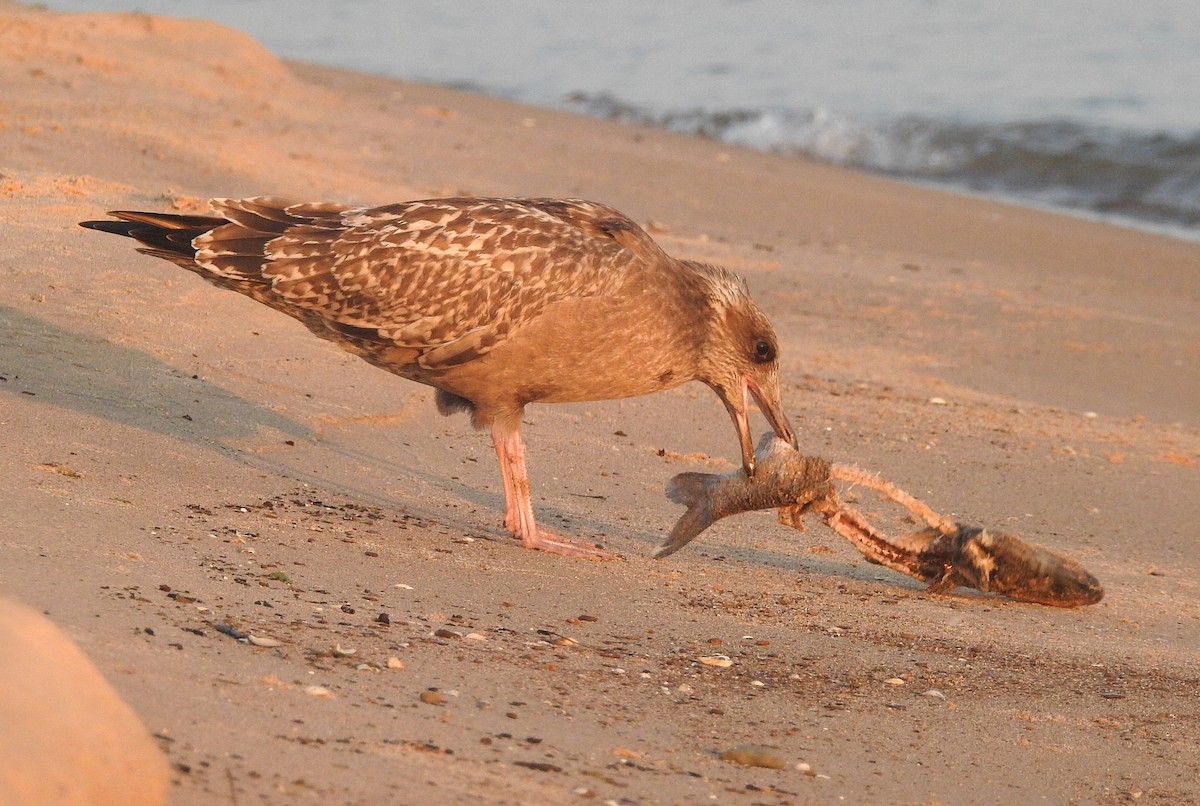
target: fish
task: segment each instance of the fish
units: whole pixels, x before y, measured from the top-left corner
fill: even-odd
[[[931,526],[909,537],[916,548],[913,558],[922,564],[918,578],[931,583],[929,590],[935,592],[949,591],[958,586],[971,587],[985,593],[994,593],[1023,601],[1059,607],[1075,607],[1099,602],[1105,593],[1098,580],[1077,562],[1047,549],[1028,543],[1010,534],[960,524],[952,531],[945,533]]]
[[[667,487],[667,496],[671,501],[689,507],[675,525],[667,540],[653,556],[662,559],[676,552],[718,520],[732,515],[755,510],[800,506],[822,499],[837,496],[832,482],[830,463],[818,457],[802,455],[785,441],[768,432],[760,440],[755,450],[755,473],[751,476],[742,468],[724,475],[693,472],[680,473],[671,479]]]
[[[868,560],[927,583],[929,593],[946,593],[963,586],[1021,601],[1057,607],[1077,607],[1101,601],[1105,592],[1099,580],[1074,560],[1006,533],[950,521],[893,484],[861,469],[802,454],[773,434],[767,433],[756,448],[757,472],[751,477],[742,469],[723,475],[690,472],[676,475],[667,485],[668,499],[688,507],[655,557],[660,559],[676,552],[718,520],[747,511],[776,508],[781,522],[803,531],[805,514],[817,514],[837,533],[847,538]],[[874,527],[862,514],[841,502],[835,482],[842,481],[870,487],[929,524],[925,529],[890,537]]]

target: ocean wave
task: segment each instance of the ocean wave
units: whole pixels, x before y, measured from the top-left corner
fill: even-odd
[[[885,120],[867,120],[822,108],[802,110],[696,110],[656,112],[625,103],[609,94],[574,94],[563,100],[565,107],[596,116],[647,124],[762,150],[807,155],[827,162],[960,189],[1162,228],[1192,239],[1200,239],[1200,133],[1134,132],[1061,120],[989,123],[942,120],[913,116]]]

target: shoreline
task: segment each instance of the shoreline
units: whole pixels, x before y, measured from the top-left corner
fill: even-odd
[[[959,188],[997,190],[999,200],[1028,198],[1034,208],[1065,202],[1105,215],[1123,211],[1145,217],[1152,232],[1157,221],[1200,239],[1194,204],[1186,199],[1200,120],[1187,113],[1186,91],[1149,101],[1166,90],[1134,77],[1111,106],[1102,101],[1117,63],[1072,67],[1069,47],[1062,65],[1076,81],[1094,83],[1085,97],[1071,101],[1064,85],[1054,87],[1055,104],[1028,81],[991,84],[987,78],[936,68],[935,52],[917,45],[931,36],[949,45],[959,15],[934,11],[922,27],[912,15],[898,12],[897,20],[915,27],[850,45],[837,55],[795,46],[796,39],[746,23],[762,13],[809,39],[836,32],[836,14],[772,14],[763,8],[731,12],[730,23],[741,30],[729,36],[723,58],[731,60],[723,79],[710,84],[702,68],[665,82],[662,71],[702,67],[717,54],[679,52],[680,37],[695,36],[704,23],[667,24],[671,12],[649,10],[626,36],[612,41],[603,56],[595,50],[594,34],[576,39],[572,55],[557,50],[547,41],[569,33],[582,15],[573,13],[521,26],[519,13],[446,11],[432,14],[442,25],[427,28],[421,16],[358,29],[367,14],[387,14],[381,6],[366,4],[353,15],[314,11],[303,24],[278,17],[280,6],[260,3],[256,10],[217,5],[206,13],[258,36],[280,55],[387,77],[428,82],[516,102],[702,134],[782,154],[809,154],[824,162],[962,192]],[[768,69],[744,44],[762,36],[809,65],[769,92],[756,92],[763,74],[741,72],[752,64]],[[857,56],[866,59],[893,38],[916,46],[911,58],[880,68],[858,92],[845,95]],[[455,53],[449,31],[467,35],[481,26],[508,32],[522,50],[521,58],[485,39]],[[992,82],[1026,62],[1003,58],[997,49],[1020,41],[1020,32],[972,55],[959,53],[959,62],[993,59]],[[958,85],[957,99],[946,105],[906,94],[928,80]],[[629,49],[637,41],[656,50],[660,72],[640,73]],[[603,66],[618,63],[628,68],[629,92],[613,95],[602,88],[622,83]],[[1177,2],[1154,32],[1170,43],[1170,23],[1188,28]],[[897,74],[913,64],[935,72],[900,83]],[[845,75],[814,81],[838,56]],[[155,13],[178,13],[169,2],[152,2],[143,9]],[[1161,56],[1182,68],[1180,50],[1170,47]],[[306,36],[314,24],[327,28],[319,41]],[[656,35],[671,26],[676,36],[652,43]],[[56,5],[116,6],[120,3],[62,3]],[[934,34],[938,18],[953,26]],[[1077,43],[1096,39],[1100,30],[1092,30]],[[457,55],[451,63],[438,58],[447,51]],[[1050,57],[1051,48],[1023,69]],[[1134,115],[1132,104],[1151,103]],[[578,67],[600,57],[581,75]]]

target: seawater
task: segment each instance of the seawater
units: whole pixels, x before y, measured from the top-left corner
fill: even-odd
[[[756,148],[803,155],[904,178],[1102,217],[1200,240],[1200,3],[1195,0],[1010,0],[1004,3],[959,0],[679,0],[552,3],[514,0],[412,3],[383,0],[137,0],[51,0],[45,6],[65,10],[136,10],[176,16],[204,16],[247,32],[282,56],[414,80],[465,88],[530,103],[666,127]]]

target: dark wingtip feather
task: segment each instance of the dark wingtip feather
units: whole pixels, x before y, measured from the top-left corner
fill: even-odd
[[[99,221],[93,220],[79,222],[79,226],[86,228],[128,237],[132,237],[132,231],[137,225],[127,221],[109,220],[103,220]]]
[[[111,211],[107,214],[118,220],[84,221],[78,224],[85,228],[132,238],[147,247],[143,252],[184,265],[194,257],[195,250],[191,243],[195,237],[224,223],[224,219],[202,216],[182,215],[128,211]]]

